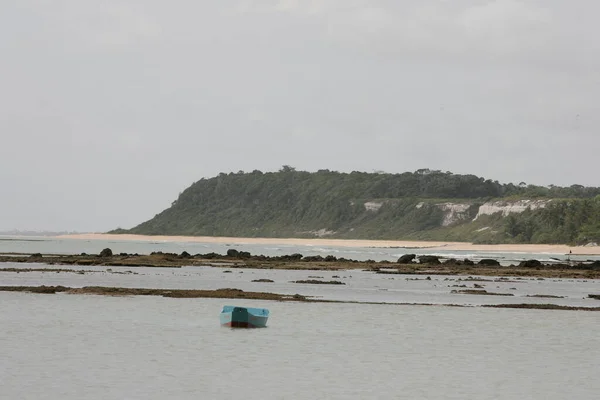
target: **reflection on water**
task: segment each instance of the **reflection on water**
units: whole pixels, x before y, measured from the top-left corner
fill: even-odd
[[[595,313],[528,310],[504,310],[340,304],[318,304],[245,301],[246,305],[270,308],[269,328],[259,330],[231,330],[219,326],[218,315],[224,301],[213,299],[168,299],[156,297],[118,297],[0,293],[0,366],[1,398],[10,399],[299,399],[597,399],[600,385],[597,379],[600,340],[597,334],[600,322]]]

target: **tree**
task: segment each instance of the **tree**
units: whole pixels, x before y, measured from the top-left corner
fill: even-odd
[[[289,173],[290,172],[295,172],[296,170],[295,168],[288,165],[283,165],[279,172]]]

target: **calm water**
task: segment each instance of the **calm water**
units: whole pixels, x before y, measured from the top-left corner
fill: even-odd
[[[510,303],[552,303],[562,305],[589,307],[600,306],[600,301],[588,298],[588,293],[600,294],[600,280],[514,278],[503,282],[490,277],[482,277],[485,281],[463,281],[466,277],[441,276],[431,275],[429,280],[424,276],[388,275],[358,270],[336,271],[307,271],[251,269],[234,269],[190,266],[181,268],[78,266],[74,267],[28,263],[3,263],[0,268],[56,268],[89,271],[82,274],[63,272],[0,272],[0,285],[17,286],[61,285],[71,287],[95,286],[175,289],[204,289],[237,288],[247,291],[270,292],[292,295],[296,293],[321,299],[348,301],[399,303],[454,304],[472,305]],[[491,296],[452,294],[452,290],[469,288],[473,289],[475,284],[480,285],[489,292],[509,294],[513,296]],[[342,281],[346,285],[328,285],[298,284],[293,281],[315,279]],[[563,298],[547,298],[527,297],[535,295],[555,295]],[[251,282],[258,279],[272,279],[272,283]]]
[[[269,328],[258,330],[232,330],[218,326],[218,316],[223,300],[141,297],[114,298],[101,296],[12,294],[0,292],[0,399],[13,399],[370,399],[597,399],[600,383],[597,378],[600,359],[600,320],[595,313],[554,311],[466,309],[443,307],[329,304],[309,304],[248,301],[248,305],[271,308]]]
[[[170,299],[158,297],[113,297],[63,294],[49,295],[0,292],[0,399],[455,399],[597,399],[600,387],[597,377],[600,370],[600,313],[585,312],[442,307],[441,304],[548,303],[597,307],[600,302],[586,298],[588,293],[600,293],[600,281],[548,279],[513,279],[508,282],[476,282],[489,291],[514,294],[510,297],[459,295],[450,293],[456,284],[472,288],[475,282],[459,281],[457,277],[431,276],[431,279],[384,275],[361,271],[291,271],[232,269],[202,267],[164,268],[76,267],[86,273],[52,272],[0,272],[0,285],[27,285],[104,286],[211,289],[226,287],[291,294],[298,293],[325,299],[398,303],[430,303],[438,306],[290,303],[243,301],[244,305],[269,308],[271,312],[267,330],[233,330],[219,327],[218,315],[223,304],[239,304],[227,299]],[[257,248],[251,251],[250,246],[195,247],[187,243],[118,243],[44,240],[31,242],[10,240],[0,242],[0,252],[96,253],[106,246],[118,252],[182,251],[223,253],[229,247],[265,254],[309,253],[306,248]],[[361,258],[383,259],[402,249],[352,249]],[[295,284],[291,281],[313,276],[345,282],[340,286]],[[0,268],[58,268],[42,264],[3,263]],[[561,299],[540,299],[526,296],[537,294],[561,295]],[[252,279],[269,278],[273,283],[252,283]]]

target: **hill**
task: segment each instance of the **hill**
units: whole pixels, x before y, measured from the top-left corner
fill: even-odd
[[[280,171],[264,173],[260,171],[231,173],[197,181],[179,195],[169,208],[130,230],[120,229],[110,232],[156,235],[228,236],[247,237],[322,237],[362,239],[402,239],[468,241],[478,243],[557,243],[584,244],[600,241],[600,188],[575,185],[568,187],[504,184],[472,175],[463,175],[425,169],[398,174],[354,172],[346,173],[324,170],[312,173],[285,166]]]

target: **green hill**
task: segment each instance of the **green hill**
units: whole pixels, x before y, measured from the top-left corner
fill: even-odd
[[[234,236],[241,237],[320,237],[366,239],[407,239],[469,241],[480,243],[579,243],[600,242],[600,188],[573,185],[568,187],[503,184],[472,175],[461,175],[427,169],[399,174],[352,172],[342,173],[326,170],[311,173],[284,166],[280,171],[264,173],[260,171],[231,173],[197,181],[183,192],[171,206],[153,218],[129,230],[118,229],[110,233],[128,233],[154,235]]]

